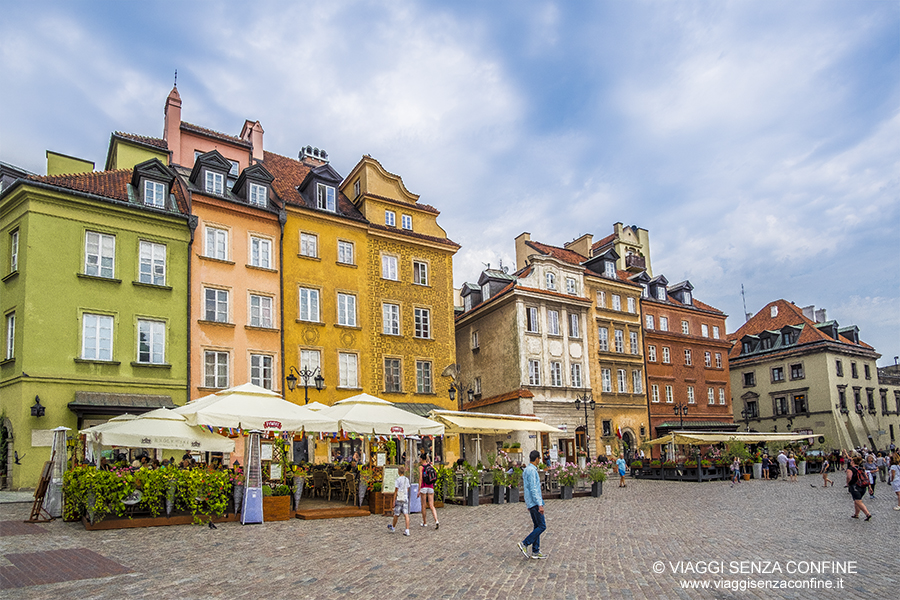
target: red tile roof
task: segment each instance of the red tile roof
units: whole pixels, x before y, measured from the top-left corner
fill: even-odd
[[[389,232],[394,234],[401,238],[404,237],[408,237],[425,240],[452,247],[457,249],[461,247],[459,244],[447,238],[441,238],[418,233],[411,231],[369,222],[369,227],[377,230]]]
[[[238,137],[227,134],[182,121],[180,125],[180,128],[197,134],[222,140],[232,144],[236,144],[247,147],[252,146],[249,142]]]
[[[616,239],[616,235],[617,234],[613,233],[592,244],[591,248],[593,252],[594,251],[599,249],[614,241]]]
[[[440,211],[432,206],[422,203],[411,204],[391,198],[369,193],[366,193],[363,197],[373,198],[384,201],[403,207],[413,206],[418,209],[426,212],[430,212],[439,215]]]
[[[113,135],[125,139],[142,144],[155,147],[164,150],[168,150],[167,141],[163,139],[144,136],[116,131]]]
[[[533,398],[534,394],[530,391],[526,389],[518,389],[511,392],[487,398],[483,398],[463,405],[465,410],[486,406],[520,398]],[[473,416],[478,414],[476,412]]]
[[[525,241],[526,244],[544,255],[548,255],[570,264],[579,265],[586,260],[586,257],[570,250],[549,245],[534,241]]]

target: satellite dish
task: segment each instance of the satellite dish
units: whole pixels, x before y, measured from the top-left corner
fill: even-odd
[[[442,377],[450,377],[455,380],[458,375],[460,371],[459,365],[455,363],[449,365],[444,369],[442,373]]]

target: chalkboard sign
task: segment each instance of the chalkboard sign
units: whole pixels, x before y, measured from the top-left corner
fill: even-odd
[[[383,473],[383,481],[382,492],[386,494],[394,493],[396,486],[396,481],[399,475],[398,466],[385,466]]]

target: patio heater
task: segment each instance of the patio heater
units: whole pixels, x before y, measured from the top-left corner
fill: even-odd
[[[242,524],[254,524],[263,522],[263,503],[261,467],[261,448],[260,436],[262,432],[258,430],[251,430],[245,442],[245,483],[241,519]]]
[[[51,478],[44,501],[43,508],[51,517],[57,518],[62,516],[63,500],[63,480],[67,462],[66,439],[66,432],[71,429],[61,426],[53,430]]]

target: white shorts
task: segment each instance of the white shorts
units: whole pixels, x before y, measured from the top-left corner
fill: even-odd
[[[432,487],[423,487],[418,491],[423,494],[434,494],[434,488]]]

